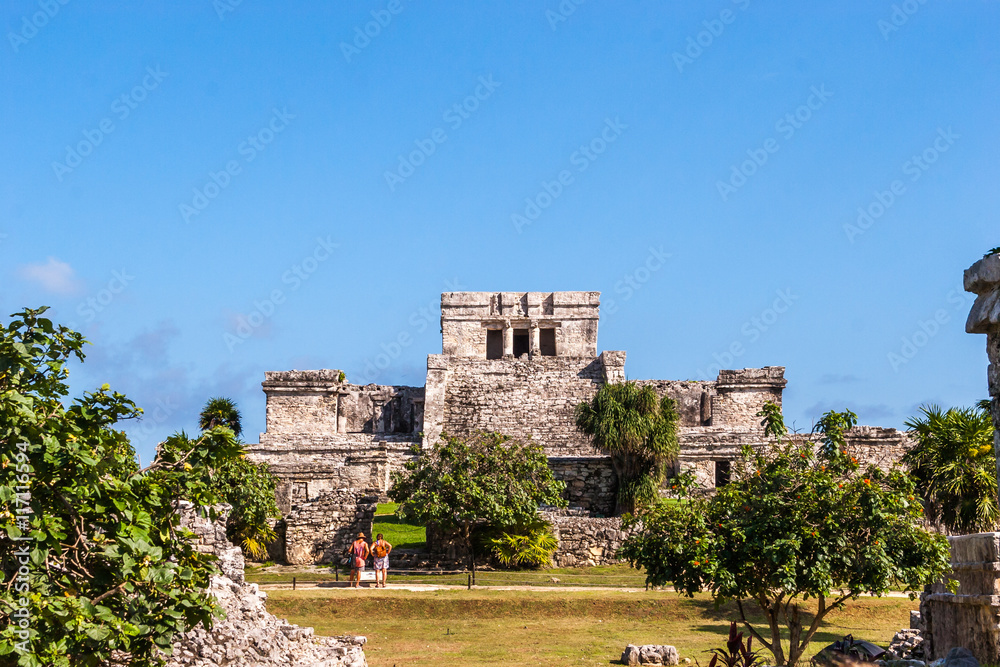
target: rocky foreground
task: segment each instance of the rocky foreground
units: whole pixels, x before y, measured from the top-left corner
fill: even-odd
[[[225,611],[226,619],[217,619],[209,631],[200,625],[182,635],[174,642],[172,655],[168,657],[167,667],[368,667],[363,647],[367,638],[360,636],[323,637],[314,636],[313,629],[296,626],[267,612],[265,604],[267,596],[256,584],[246,584],[244,578],[244,559],[240,549],[230,544],[225,536],[224,520],[213,523],[200,516],[189,505],[181,508],[182,524],[202,536],[201,548],[217,554],[222,574],[212,578],[209,590]]]

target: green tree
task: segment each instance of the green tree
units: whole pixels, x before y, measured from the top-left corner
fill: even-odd
[[[230,429],[238,439],[242,434],[241,414],[233,400],[225,397],[214,397],[209,399],[199,415],[199,428],[203,431],[219,426],[223,426]]]
[[[754,449],[745,446],[731,482],[709,498],[688,498],[684,503],[654,505],[632,523],[637,532],[624,542],[620,555],[647,571],[647,581],[655,586],[670,584],[687,596],[706,589],[717,602],[736,601],[741,623],[772,654],[776,665],[797,663],[828,613],[863,594],[879,594],[900,588],[913,592],[939,579],[950,568],[948,539],[922,528],[922,510],[914,495],[914,483],[903,471],[884,472],[875,467],[862,470],[850,456],[844,455],[842,427],[853,420],[847,413],[828,413],[821,422],[824,441],[817,454],[810,444],[780,441]],[[781,413],[774,405],[761,412],[766,432],[784,438],[784,426],[773,418]],[[757,628],[749,621],[745,608],[749,604],[758,606],[767,620],[766,627]],[[811,607],[812,619],[806,620],[807,607]]]
[[[174,502],[181,497],[202,506],[218,501],[204,473],[240,450],[229,430],[213,430],[183,447],[161,446],[161,456],[147,468],[139,471],[131,445],[117,424],[142,412],[129,400],[106,386],[69,401],[67,362],[74,357],[83,361],[84,337],[43,317],[44,308],[16,313],[6,327],[0,327],[0,510],[0,665],[52,666],[117,664],[138,666],[160,663],[159,649],[168,649],[174,636],[200,622],[210,627],[215,606],[205,590],[215,569],[212,556],[196,551],[193,534],[179,527]]]
[[[938,405],[921,408],[922,416],[908,420],[906,424],[916,439],[918,444],[904,455],[903,461],[915,479],[929,516],[942,522],[949,531],[960,533],[975,533],[995,530],[1000,514],[997,504],[997,464],[994,449],[994,428],[988,402],[982,401],[974,408],[954,408],[944,411]]]
[[[658,497],[660,485],[678,453],[677,425],[678,419],[674,401],[668,397],[659,398],[651,386],[641,387],[634,382],[604,384],[591,402],[581,402],[576,409],[576,425],[578,430],[592,436],[596,448],[609,454],[618,479],[616,513],[633,513],[638,509],[655,501]]]
[[[405,473],[394,473],[389,495],[394,501],[405,503],[400,509],[406,517],[460,535],[468,551],[470,568],[475,574],[476,563],[473,535],[475,527],[487,526],[500,527],[529,525],[538,520],[538,505],[566,506],[566,501],[561,497],[566,485],[555,479],[540,445],[496,433],[479,433],[466,438],[453,437],[443,434],[439,443],[421,453],[418,458],[407,463]]]

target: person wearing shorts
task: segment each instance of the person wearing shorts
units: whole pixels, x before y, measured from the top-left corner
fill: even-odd
[[[350,583],[351,587],[358,588],[360,583],[361,573],[364,569],[365,563],[370,553],[370,551],[363,532],[358,534],[357,538],[352,544],[350,548],[351,566]]]
[[[386,541],[381,533],[378,533],[376,541],[371,544],[371,552],[373,556],[376,582],[376,588],[380,587],[385,588],[387,571],[389,566],[388,561],[389,554],[392,549],[392,545]],[[379,575],[381,571],[381,583]]]

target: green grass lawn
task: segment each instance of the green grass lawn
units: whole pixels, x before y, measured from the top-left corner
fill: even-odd
[[[395,515],[399,505],[395,503],[380,503],[377,508],[372,530],[372,536],[382,533],[385,539],[397,549],[426,550],[426,531],[425,527],[407,523]]]
[[[388,589],[308,589],[269,591],[268,610],[299,625],[312,626],[322,635],[357,634],[368,636],[366,655],[370,666],[456,664],[525,666],[530,665],[606,665],[617,661],[626,644],[663,643],[675,645],[682,656],[707,664],[706,650],[724,644],[730,620],[737,616],[732,604],[716,609],[707,594],[688,599],[671,592],[657,591],[630,593],[615,591],[538,591],[456,590],[417,592]],[[841,611],[832,613],[809,648],[808,657],[847,633],[886,646],[895,632],[909,624],[909,611],[919,604],[906,598],[863,598]]]

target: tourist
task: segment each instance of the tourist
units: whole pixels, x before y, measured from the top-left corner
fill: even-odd
[[[359,587],[362,572],[364,571],[365,563],[370,553],[370,551],[363,532],[360,532],[350,548],[351,562],[351,566],[350,585],[355,588]]]
[[[379,533],[376,540],[371,547],[371,552],[374,558],[374,564],[376,587],[377,588],[381,585],[382,588],[386,588],[386,578],[388,567],[388,557],[392,549],[392,545],[383,539],[383,534]],[[381,584],[379,580],[379,574],[381,571]]]

